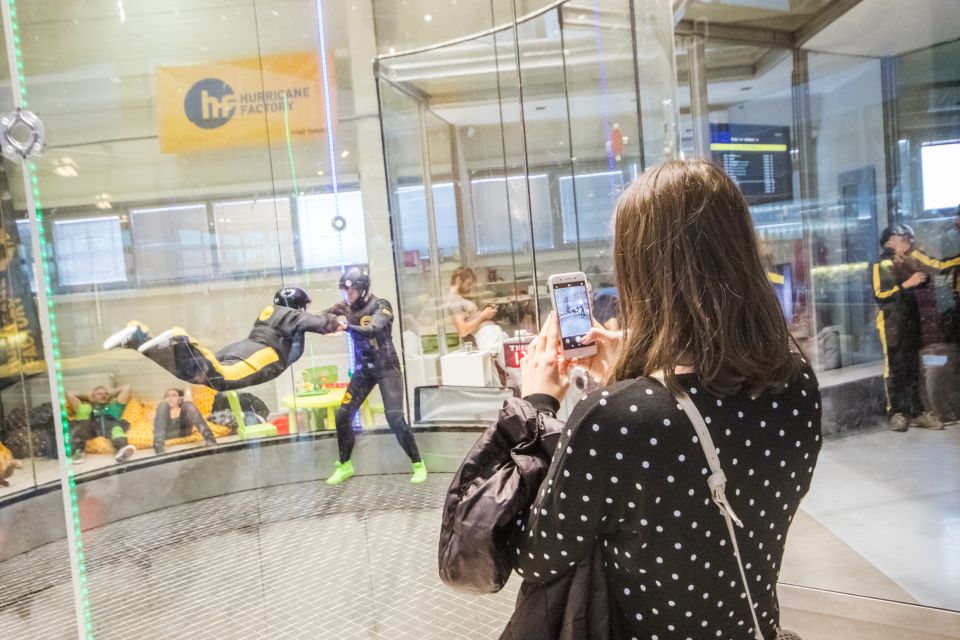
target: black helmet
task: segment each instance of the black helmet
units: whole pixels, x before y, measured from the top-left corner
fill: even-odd
[[[340,289],[352,288],[359,293],[361,298],[365,298],[370,288],[370,280],[367,271],[357,266],[348,269],[343,273],[338,284]]]
[[[891,237],[896,236],[902,236],[907,237],[912,241],[915,236],[913,229],[909,226],[905,224],[901,224],[893,227],[886,227],[881,233],[879,240],[880,246],[885,246]]]
[[[278,290],[275,294],[273,301],[275,305],[287,307],[300,310],[305,310],[311,299],[304,289],[297,287],[289,287]]]

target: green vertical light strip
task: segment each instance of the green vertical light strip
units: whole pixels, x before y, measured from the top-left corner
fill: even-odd
[[[53,366],[51,386],[56,388],[55,402],[60,416],[60,428],[56,438],[60,455],[61,483],[64,493],[64,504],[69,514],[67,532],[71,547],[72,573],[77,611],[78,633],[80,640],[94,640],[80,521],[80,514],[72,461],[61,360],[60,344],[52,298],[49,262],[50,255],[43,225],[43,216],[36,162],[23,162],[28,214],[32,214],[34,231],[34,247],[39,249],[40,272],[42,287],[38,289],[38,309],[45,309],[47,316],[40,319],[50,340],[44,340],[44,350],[52,356]],[[9,0],[2,5],[8,54],[13,47],[11,82],[14,104],[19,110],[28,108],[27,90],[16,0]]]

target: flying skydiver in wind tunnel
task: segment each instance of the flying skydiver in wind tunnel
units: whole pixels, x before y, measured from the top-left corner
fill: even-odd
[[[343,329],[338,306],[315,315],[305,311],[312,300],[304,289],[297,287],[278,289],[271,304],[264,307],[257,318],[249,335],[246,339],[228,345],[216,353],[207,349],[180,327],[174,327],[152,338],[146,324],[134,320],[104,341],[104,349],[123,348],[136,349],[181,380],[210,387],[218,391],[233,390],[264,383],[276,378],[303,355],[306,332],[329,334]]]

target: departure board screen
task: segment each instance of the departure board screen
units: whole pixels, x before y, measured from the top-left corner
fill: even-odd
[[[738,186],[749,204],[759,204],[793,199],[792,179],[792,165],[790,157],[789,127],[740,124],[711,124],[711,149],[713,160],[721,165]]]

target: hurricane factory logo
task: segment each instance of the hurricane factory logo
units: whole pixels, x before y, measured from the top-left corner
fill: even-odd
[[[205,78],[195,83],[187,92],[184,102],[184,107],[187,118],[198,127],[205,129],[213,129],[221,127],[229,121],[237,110],[237,99],[231,86],[222,80],[211,78]]]

